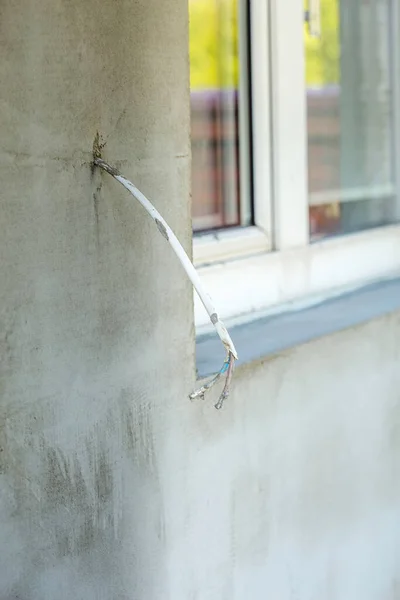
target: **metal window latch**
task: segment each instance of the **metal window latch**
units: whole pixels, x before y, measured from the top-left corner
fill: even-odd
[[[315,37],[321,37],[321,29],[320,6],[320,0],[308,0],[308,9],[304,15],[304,19],[308,24],[309,32],[310,36]]]

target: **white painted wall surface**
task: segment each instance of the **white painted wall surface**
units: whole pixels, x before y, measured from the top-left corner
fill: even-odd
[[[145,213],[106,174],[90,173],[91,147],[97,129],[108,140],[103,156],[123,168],[156,204],[188,248],[190,241],[187,33],[187,8],[185,0],[85,0],[3,1],[0,11],[2,55],[0,75],[0,185],[0,600],[267,600],[397,600],[400,596],[400,317],[399,313],[238,370],[233,394],[222,411],[214,411],[211,398],[191,404],[186,397],[194,384],[192,293],[174,256]]]

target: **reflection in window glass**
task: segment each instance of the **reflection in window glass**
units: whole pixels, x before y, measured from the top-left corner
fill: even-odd
[[[310,37],[306,23],[304,30],[306,61],[308,146],[308,180],[311,236],[314,240],[329,235],[348,233],[391,223],[397,219],[394,185],[393,160],[393,133],[392,84],[390,54],[391,41],[390,36],[391,0],[321,0],[321,38]]]
[[[239,69],[237,0],[189,0],[190,28],[189,32],[190,48],[191,118],[192,154],[192,213],[194,230],[202,230],[239,224],[240,217],[239,206],[239,156],[238,133],[238,97]]]

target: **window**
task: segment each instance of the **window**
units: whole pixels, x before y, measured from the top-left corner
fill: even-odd
[[[399,187],[400,31],[399,0],[310,0],[304,4],[302,0],[234,0],[207,0],[215,15],[238,14],[238,44],[219,44],[219,60],[227,56],[226,47],[237,48],[238,65],[237,77],[215,79],[220,112],[217,119],[231,123],[219,128],[215,147],[227,147],[225,161],[198,156],[199,150],[193,135],[193,200],[194,230],[204,232],[194,237],[194,259],[223,317],[234,321],[254,318],[254,314],[269,313],[290,306],[299,306],[314,302],[400,271],[400,191]],[[191,18],[192,128],[196,121],[194,107],[196,90],[193,39],[195,22],[193,16],[205,0],[189,0]],[[221,194],[208,195],[211,178],[205,183],[203,166],[210,168],[210,161],[214,168],[225,167]],[[207,329],[207,318],[195,299],[196,324]],[[230,135],[234,129],[239,149],[235,159]],[[310,36],[310,24],[320,25],[320,37]],[[221,89],[227,80],[238,86],[236,92]],[[220,31],[210,17],[204,31]],[[233,118],[232,99],[237,93],[238,117]],[[252,204],[243,200],[252,185]],[[243,155],[252,156],[251,168],[243,159]],[[237,225],[226,231],[217,228]],[[246,36],[250,50],[246,56]]]
[[[260,10],[260,3],[247,0],[189,0],[192,152],[192,213],[195,236],[194,257],[196,265],[269,250],[271,246],[270,228],[271,208],[269,199],[270,189],[270,167],[264,152],[269,145],[269,101],[267,55],[268,39],[265,35],[267,24],[265,10]],[[251,75],[255,68],[259,72],[252,82]],[[265,110],[252,110],[258,105]],[[255,208],[259,197],[263,201]]]
[[[392,0],[321,0],[321,38],[312,38],[305,26],[307,101],[308,181],[310,212],[310,232],[313,240],[329,235],[349,233],[394,222],[397,218],[394,172],[394,137],[393,76],[391,58],[393,47],[390,24],[393,17]]]
[[[245,136],[239,135],[241,118],[246,111],[246,64],[242,75],[241,64],[245,54],[239,47],[247,42],[245,15],[239,11],[238,0],[189,0],[190,20],[190,61],[191,107],[192,171],[192,203],[193,227],[195,231],[250,224],[251,217],[248,195],[244,191],[249,182],[245,177],[242,185],[240,164],[246,142]]]

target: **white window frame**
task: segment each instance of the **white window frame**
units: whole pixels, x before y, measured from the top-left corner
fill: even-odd
[[[251,19],[253,160],[254,226],[227,230],[194,237],[193,249],[194,261],[224,320],[232,323],[254,318],[260,315],[317,302],[347,290],[400,273],[400,225],[393,225],[311,243],[309,233],[309,202],[307,186],[307,144],[305,58],[303,35],[304,12],[302,0],[250,0]],[[395,43],[393,69],[394,73],[395,143],[400,150],[400,75],[398,53],[400,46],[400,0],[392,0],[394,9],[392,38]],[[195,297],[195,322],[199,332],[209,329],[208,317]],[[395,180],[397,203],[400,208],[400,152],[396,152]]]
[[[240,178],[240,222],[249,222],[251,202],[250,193],[250,181],[253,180],[254,226],[226,228],[205,233],[201,232],[194,235],[193,244],[194,261],[197,266],[259,252],[266,252],[272,250],[272,232],[271,169],[269,151],[271,146],[270,131],[270,85],[268,37],[268,4],[262,0],[250,1],[238,0],[239,46],[240,79],[239,90],[239,128],[240,144],[239,148]],[[248,56],[248,22],[250,16],[251,26],[251,57]],[[252,120],[252,143],[253,165],[250,165],[250,113]],[[250,78],[251,85],[252,107],[249,106],[249,93]],[[247,66],[251,62],[252,78],[248,77]]]

